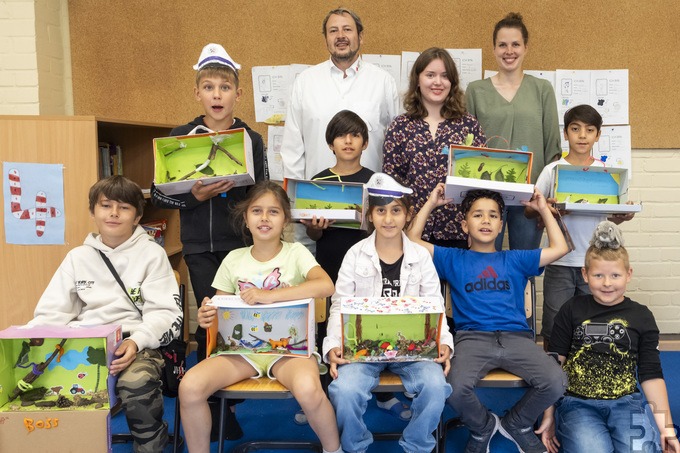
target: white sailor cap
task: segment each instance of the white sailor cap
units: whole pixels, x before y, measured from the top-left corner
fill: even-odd
[[[233,60],[222,46],[214,43],[210,43],[203,48],[197,64],[193,66],[193,70],[199,70],[209,64],[216,64],[230,67],[235,71],[241,70],[241,66]]]
[[[382,173],[374,173],[366,184],[366,189],[370,198],[370,204],[380,206],[386,205],[397,199],[413,193],[413,190],[402,185],[389,175]]]

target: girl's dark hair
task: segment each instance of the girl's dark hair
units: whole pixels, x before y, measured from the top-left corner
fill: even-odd
[[[235,230],[240,231],[243,239],[246,244],[252,244],[252,236],[250,232],[246,227],[245,216],[250,205],[256,200],[268,193],[272,193],[282,207],[286,223],[291,222],[291,209],[290,200],[285,190],[278,184],[268,180],[257,182],[248,190],[246,198],[235,205],[233,212],[233,219]]]
[[[475,201],[486,198],[495,201],[498,205],[501,220],[503,217],[503,212],[505,208],[505,204],[500,193],[494,191],[483,189],[478,189],[469,191],[468,191],[461,204],[461,211],[464,217],[466,217]]]
[[[426,108],[422,101],[422,96],[419,87],[419,76],[432,61],[439,59],[443,62],[448,78],[451,83],[450,91],[441,108],[440,114],[446,119],[459,119],[466,113],[464,94],[460,87],[460,82],[458,72],[456,68],[455,63],[450,55],[445,49],[433,47],[422,52],[415,62],[410,73],[409,80],[409,86],[404,98],[404,107],[407,115],[413,118],[422,119],[426,117],[428,113]]]
[[[515,28],[520,30],[523,38],[524,45],[528,45],[529,35],[528,31],[523,21],[521,14],[513,12],[509,13],[501,20],[496,24],[493,33],[493,44],[495,48],[498,31],[502,28]]]
[[[136,211],[136,216],[142,216],[144,211],[145,202],[143,193],[138,184],[123,176],[118,175],[104,178],[95,183],[89,190],[89,210],[93,214],[95,206],[99,201],[101,195],[110,200],[128,204],[134,207]]]
[[[327,126],[325,135],[327,144],[332,145],[335,138],[349,134],[361,134],[365,145],[369,139],[368,128],[366,124],[359,115],[352,111],[348,110],[342,110],[334,115]]]
[[[402,206],[406,213],[407,221],[405,225],[403,230],[407,231],[413,218],[412,213],[413,207],[413,203],[410,195],[405,195],[400,198],[393,199],[398,202]],[[373,223],[368,219],[368,215],[372,214],[373,209],[385,205],[371,204],[371,198],[369,195],[368,202],[368,206],[366,214],[367,226],[367,231],[370,235],[375,229]],[[411,219],[407,219],[409,215],[411,215]]]

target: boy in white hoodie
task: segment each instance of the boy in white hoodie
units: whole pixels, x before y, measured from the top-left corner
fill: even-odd
[[[163,421],[163,403],[160,378],[163,360],[158,348],[179,337],[182,318],[178,287],[165,251],[138,224],[142,215],[145,202],[140,186],[122,176],[112,176],[99,181],[91,187],[89,195],[89,210],[100,234],[89,233],[82,245],[69,252],[38,302],[31,325],[92,325],[121,324],[125,339],[115,352],[116,358],[111,364],[110,373],[119,377],[116,388],[123,405],[136,452],[161,452],[168,440],[167,426]],[[121,279],[121,286],[104,261],[105,256]]]

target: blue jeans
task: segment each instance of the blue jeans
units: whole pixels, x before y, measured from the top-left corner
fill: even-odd
[[[416,394],[411,405],[412,418],[403,432],[399,444],[406,452],[431,452],[435,447],[436,441],[432,433],[439,423],[446,399],[451,394],[451,387],[446,381],[441,365],[430,361],[383,363],[353,363],[342,365],[338,368],[338,377],[328,387],[330,400],[335,408],[338,426],[341,434],[341,446],[345,452],[364,452],[374,440],[363,420],[363,416],[372,397],[371,390],[378,385],[380,372],[386,369],[400,376],[407,391]]]
[[[509,206],[504,213],[503,229],[495,241],[495,247],[498,251],[502,250],[503,239],[506,228],[508,230],[509,242],[509,250],[531,250],[539,248],[541,239],[544,230],[537,228],[537,219],[529,219],[524,216],[524,206]]]
[[[542,330],[541,334],[545,339],[549,341],[554,323],[554,319],[560,308],[570,299],[575,296],[589,294],[591,293],[587,284],[584,280],[581,271],[581,267],[576,267],[553,265],[547,265],[545,271],[543,285],[543,292],[544,296],[542,322]]]
[[[581,399],[567,395],[556,404],[558,421],[557,435],[562,445],[562,451],[566,453],[579,452],[604,453],[617,452],[660,452],[660,435],[648,403],[644,400],[639,392],[613,400]]]

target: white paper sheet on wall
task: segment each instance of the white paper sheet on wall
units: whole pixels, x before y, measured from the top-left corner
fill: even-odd
[[[622,125],[629,124],[629,92],[628,69],[616,70],[558,70],[556,72],[556,94],[560,124],[563,122],[564,113],[571,107],[582,104],[592,105],[602,116],[604,125]]]
[[[482,73],[482,49],[446,49],[454,60],[458,71],[461,88],[464,92],[469,83],[481,79]]]
[[[63,164],[43,164],[31,163],[3,162],[3,178],[5,241],[9,244],[42,245],[59,245],[64,244],[65,224],[63,170]]]
[[[267,139],[268,146],[267,147],[267,156],[270,179],[277,181],[283,181],[283,165],[280,152],[284,128],[283,126],[273,126],[268,126]]]
[[[377,66],[391,74],[397,84],[400,82],[401,66],[401,55],[372,54],[363,54],[362,57],[363,60]]]
[[[401,57],[401,73],[399,86],[399,90],[402,95],[407,91],[409,82],[409,75],[412,67],[419,55],[419,52],[403,51]]]
[[[293,65],[271,66],[257,66],[252,68],[252,81],[256,121],[271,124],[276,124],[285,121],[286,112],[292,89],[293,83],[297,75],[311,65],[291,64]]]

